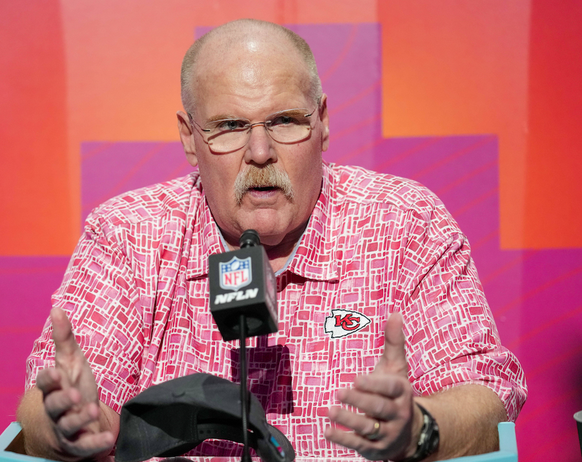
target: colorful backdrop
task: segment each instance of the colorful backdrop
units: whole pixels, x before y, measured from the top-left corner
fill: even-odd
[[[471,240],[476,263],[504,343],[516,352],[526,371],[530,395],[516,426],[521,461],[580,460],[573,412],[582,409],[582,205],[582,135],[582,3],[578,0],[357,0],[216,0],[212,1],[74,0],[0,1],[0,352],[0,428],[13,420],[18,398],[23,393],[24,361],[50,310],[50,294],[58,285],[88,212],[101,201],[123,191],[187,173],[189,169],[178,141],[175,113],[179,108],[179,71],[182,55],[196,35],[229,20],[250,16],[287,25],[308,40],[316,55],[331,114],[331,147],[325,157],[330,161],[353,164],[417,179],[439,194]]]

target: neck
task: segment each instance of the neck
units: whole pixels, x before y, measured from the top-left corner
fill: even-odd
[[[297,241],[295,241],[288,247],[290,248],[285,247],[284,249],[279,246],[268,248],[270,247],[266,246],[265,247],[269,261],[274,272],[281,270],[285,265],[287,261],[292,253]]]
[[[261,243],[264,247],[268,257],[269,261],[274,272],[281,270],[285,265],[293,251],[297,243],[302,236],[307,224],[301,227],[301,228],[290,233],[281,241],[274,245],[270,245],[266,243]],[[232,236],[228,236],[221,230],[229,250],[240,249],[238,239],[234,239]]]

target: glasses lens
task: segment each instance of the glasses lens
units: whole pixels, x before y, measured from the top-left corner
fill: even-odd
[[[307,109],[293,109],[295,110],[284,111],[273,115],[268,118],[265,125],[269,131],[274,140],[281,143],[292,143],[300,141],[308,137],[311,127],[309,118],[311,114],[309,114]]]
[[[213,151],[222,153],[237,150],[246,144],[248,137],[248,131],[249,121],[242,119],[226,119],[212,122],[206,125],[205,129],[208,130],[207,141]]]

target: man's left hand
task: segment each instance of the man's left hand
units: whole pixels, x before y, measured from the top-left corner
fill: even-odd
[[[329,417],[331,421],[353,431],[346,431],[333,427],[327,429],[325,435],[328,440],[355,450],[369,460],[402,459],[415,453],[416,442],[422,423],[422,415],[418,407],[413,405],[413,392],[407,376],[408,367],[405,352],[405,340],[402,328],[402,316],[398,313],[393,313],[388,320],[385,329],[385,344],[384,351],[372,374],[356,377],[353,389],[339,389],[337,397],[344,404],[355,407],[354,412],[335,406],[330,408]]]

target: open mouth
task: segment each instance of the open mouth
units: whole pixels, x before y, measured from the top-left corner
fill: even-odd
[[[278,188],[274,186],[262,186],[260,187],[253,187],[249,188],[249,190],[256,191],[272,191]]]

